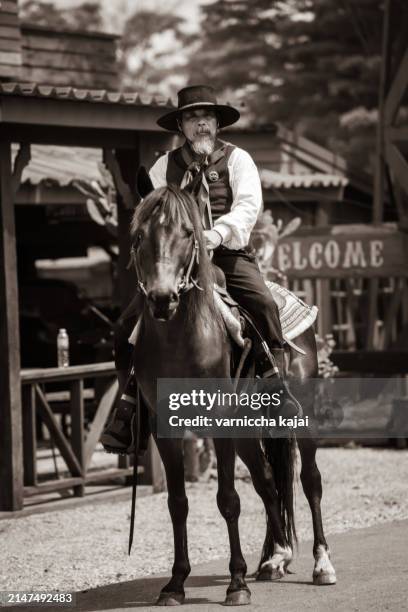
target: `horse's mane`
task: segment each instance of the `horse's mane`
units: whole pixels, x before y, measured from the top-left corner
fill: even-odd
[[[204,291],[193,288],[182,298],[186,300],[187,315],[192,324],[196,323],[198,317],[205,317],[212,316],[215,320],[220,322],[220,315],[214,303],[213,286],[215,278],[211,262],[205,244],[203,230],[197,203],[189,193],[174,185],[170,185],[156,189],[149,194],[145,198],[137,207],[131,223],[131,237],[133,238],[141,225],[159,218],[167,225],[172,226],[183,227],[194,232],[199,246],[199,262],[192,274]]]

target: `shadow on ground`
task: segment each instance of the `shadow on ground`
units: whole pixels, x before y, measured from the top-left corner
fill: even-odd
[[[133,608],[146,608],[154,606],[161,589],[169,579],[169,577],[158,577],[152,576],[97,588],[77,593],[76,610],[83,612],[92,612],[100,610],[117,610]],[[218,587],[220,595],[219,605],[223,602],[230,578],[226,575],[205,575],[201,576],[190,576],[186,582],[186,596],[185,605],[204,604],[214,605],[214,587]],[[194,597],[194,589],[203,590],[209,589],[212,596],[210,601],[207,597]]]
[[[369,610],[373,612],[396,611],[406,609],[408,576],[407,556],[408,544],[408,521],[397,521],[332,536],[329,541],[333,552],[332,558],[337,573],[338,585],[320,587],[312,584],[313,559],[312,554],[312,543],[301,543],[299,552],[290,567],[293,573],[288,574],[283,580],[276,582],[255,582],[253,576],[248,577],[248,584],[252,592],[252,609],[262,612],[274,609],[280,612],[313,612]],[[75,612],[95,612],[103,610],[107,612],[141,609],[153,612],[158,595],[168,580],[167,576],[154,576],[98,588],[77,594]],[[185,610],[197,612],[213,612],[224,602],[229,576],[224,572],[228,566],[228,559],[219,559],[193,567],[193,574],[186,582]],[[258,560],[254,555],[247,559],[249,568],[253,571]]]

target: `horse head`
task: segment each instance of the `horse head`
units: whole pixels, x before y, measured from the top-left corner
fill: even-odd
[[[139,287],[145,297],[153,318],[163,321],[172,320],[178,309],[181,296],[187,292],[201,290],[201,283],[209,285],[207,277],[211,269],[203,238],[202,227],[197,205],[188,192],[172,185],[154,189],[148,174],[144,168],[138,173],[137,184],[138,192],[144,199],[137,205],[131,226],[131,255],[136,271]]]

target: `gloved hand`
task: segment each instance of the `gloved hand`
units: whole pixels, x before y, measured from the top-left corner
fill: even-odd
[[[208,250],[212,250],[217,248],[217,247],[221,245],[222,241],[222,237],[220,233],[214,229],[210,230],[206,230],[204,231],[204,235],[206,243],[206,247]]]

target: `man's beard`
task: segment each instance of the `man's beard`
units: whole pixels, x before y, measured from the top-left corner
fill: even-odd
[[[215,144],[215,137],[208,133],[203,133],[197,135],[194,141],[190,142],[192,150],[198,155],[203,155],[207,156],[211,154],[214,150]]]

